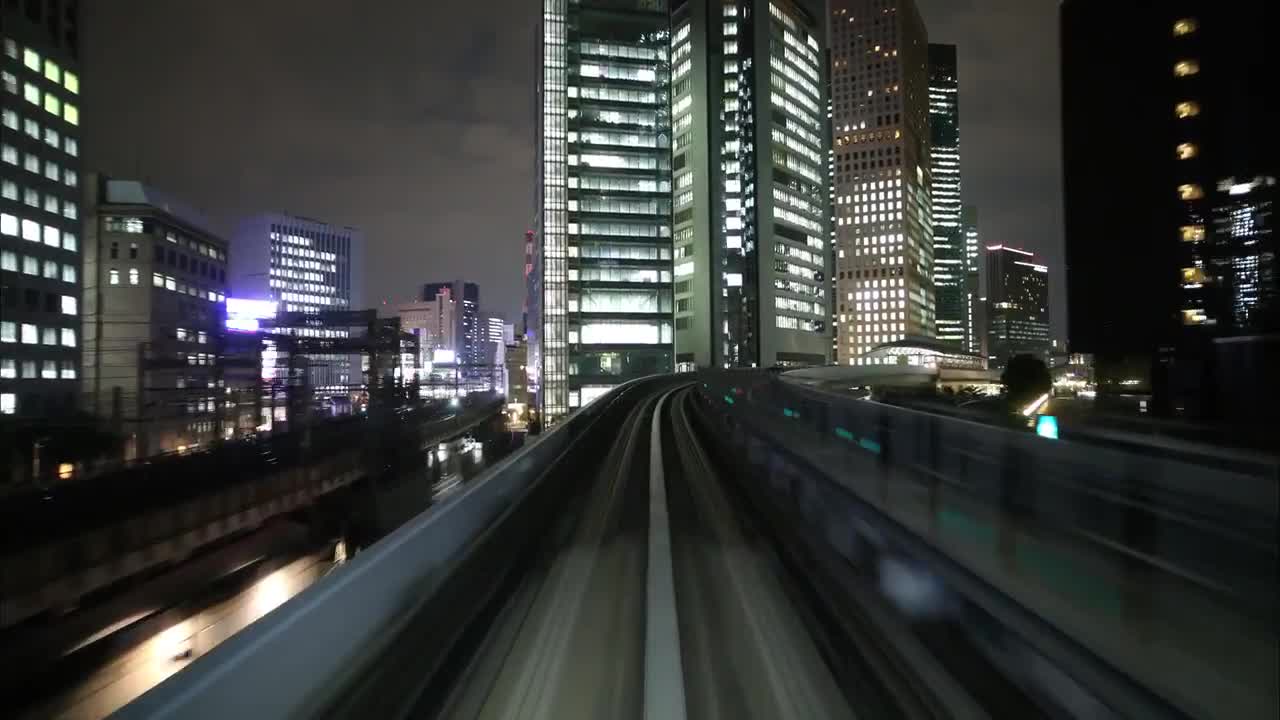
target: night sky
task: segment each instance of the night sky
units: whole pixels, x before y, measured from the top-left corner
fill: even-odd
[[[425,2],[418,0],[229,0],[115,0],[84,3],[87,167],[115,176],[141,178],[202,208],[220,231],[229,232],[237,216],[261,210],[279,210],[360,228],[366,233],[366,304],[410,298],[423,282],[461,277],[480,283],[482,308],[517,318],[523,297],[523,235],[533,215],[535,21],[537,1]],[[1065,333],[1056,1],[1052,0],[919,0],[932,40],[959,45],[963,197],[979,206],[983,242],[1008,242],[1043,254],[1052,269],[1054,336]]]

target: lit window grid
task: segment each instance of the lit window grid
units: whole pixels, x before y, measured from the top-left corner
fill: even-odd
[[[590,155],[579,152],[584,144],[601,136],[594,124],[606,120],[600,112],[585,112],[586,103],[601,107],[622,101],[648,105],[656,118],[659,111],[657,89],[666,83],[663,49],[638,59],[653,59],[652,66],[636,77],[654,82],[654,89],[641,97],[625,97],[608,87],[568,88],[566,115],[575,121],[577,129],[566,133],[566,201],[565,247],[567,256],[565,275],[566,303],[559,315],[565,318],[563,363],[565,408],[572,409],[590,398],[588,391],[602,389],[593,385],[577,386],[578,351],[588,352],[592,345],[610,345],[618,342],[668,344],[672,343],[671,301],[671,175],[662,158],[669,157],[668,149],[649,142],[622,142],[617,152],[594,151]],[[599,187],[614,184],[605,174],[611,166],[647,170],[654,174],[645,187],[628,179],[626,187]],[[610,266],[612,254],[594,252],[605,247],[626,247],[629,259],[652,260],[652,266],[620,270]],[[544,325],[554,321],[556,313],[546,308],[547,275],[556,270],[544,244]],[[677,124],[693,110],[691,96],[677,97],[670,107]],[[615,282],[656,282],[656,290],[608,289],[600,285]],[[688,32],[677,29],[672,50],[683,58],[688,52],[680,47]],[[544,381],[544,409],[550,417],[555,407]],[[642,200],[627,200],[618,193],[641,192],[653,196]],[[544,360],[543,379],[553,378],[558,369]],[[627,313],[633,322],[608,320],[607,313]],[[627,238],[626,246],[615,246],[601,240],[608,237]],[[552,188],[544,187],[544,204],[549,206],[556,198]],[[672,128],[656,128],[668,137]],[[548,333],[543,333],[544,359]],[[635,315],[649,315],[636,323]],[[655,244],[636,243],[641,238]],[[633,254],[648,250],[646,257]],[[684,174],[680,179],[691,184]]]
[[[268,284],[272,297],[282,302],[284,309],[290,312],[315,312],[348,308],[351,301],[348,288],[341,287],[339,278],[338,253],[318,249],[316,239],[293,232],[272,231],[269,235],[271,245],[270,266],[268,270]]]
[[[568,412],[566,307],[567,303],[566,177],[567,173],[567,103],[566,0],[544,0],[543,31],[543,186],[542,229],[543,240],[542,375],[543,410],[548,420],[553,420]]]
[[[853,276],[857,270],[866,269],[868,258],[879,265],[880,256],[858,257],[856,242],[863,235],[874,235],[883,230],[882,221],[897,224],[906,229],[931,215],[927,197],[921,198],[915,188],[909,188],[906,202],[914,205],[900,215],[896,207],[889,213],[878,207],[873,211],[867,206],[848,208],[857,212],[838,213],[835,223],[839,245],[838,252],[840,275]],[[873,127],[876,113],[903,112],[901,94],[893,93],[892,103],[887,105],[873,105],[855,100],[851,109],[843,105],[836,107],[836,96],[848,96],[862,78],[852,73],[848,62],[833,62],[833,113],[836,117],[837,131],[840,127],[865,130]],[[885,28],[859,27],[835,25],[834,42],[838,47],[853,39],[855,31],[860,39],[865,37],[868,52],[872,42],[886,45],[883,49],[884,57],[896,56],[896,50],[887,46],[893,40]],[[832,167],[835,178],[835,196],[842,197],[849,184],[868,178],[879,179],[885,175],[880,169],[853,172],[852,178],[846,179],[847,171],[842,172]],[[909,246],[903,254],[905,260],[914,255],[913,265],[927,272],[932,255],[932,248],[920,247],[914,251]],[[927,245],[932,230],[927,224],[917,241],[908,237],[908,245]],[[858,150],[890,149],[892,144],[876,142],[857,145]],[[924,299],[919,314],[925,321],[932,314],[927,302],[928,294],[921,288]],[[848,280],[835,279],[837,287],[847,285]],[[896,78],[899,72],[895,67],[893,74]],[[907,184],[914,185],[913,178]]]
[[[811,284],[815,277],[814,270],[788,261],[795,260],[813,265],[819,272],[824,271],[823,247],[824,224],[828,211],[776,184],[773,189],[773,218],[805,232],[809,239],[807,245],[819,254],[792,246],[790,239],[775,236],[775,257],[782,261],[777,263],[779,279],[775,281],[775,290],[783,293],[794,292],[791,288],[812,288],[812,293],[794,293],[801,298],[793,298],[783,295],[775,297],[776,326],[785,329],[816,330],[818,326],[809,318],[796,314],[806,311],[826,320],[832,313],[823,301],[813,302],[812,297],[822,298],[826,293]],[[816,114],[821,114],[820,105],[825,102],[811,80],[817,82],[819,71],[815,40],[812,48],[794,32],[795,23],[775,5],[771,4],[771,12],[778,21],[774,26],[775,34],[783,37],[783,56],[773,53],[770,58],[773,102],[808,123],[809,116],[786,104],[792,99]],[[816,134],[789,119],[770,128],[775,160],[780,159],[783,167],[820,187],[827,186],[825,173],[820,169],[826,144]],[[783,98],[778,97],[776,89],[782,89]]]
[[[44,215],[26,219],[19,209],[0,218],[6,238],[27,241],[3,253],[4,269],[33,275],[38,267],[40,277],[69,284],[74,295],[63,295],[60,307],[52,311],[36,310],[30,313],[32,332],[39,331],[38,353],[58,352],[54,359],[16,359],[14,375],[4,375],[5,380],[76,380],[78,363],[67,351],[76,347],[79,328],[46,324],[57,316],[74,315],[78,310],[79,226],[78,162],[66,159],[78,156],[78,140],[72,135],[79,123],[79,107],[73,99],[79,92],[79,76],[31,48],[24,48],[20,54],[24,61],[5,65],[5,91],[12,89],[15,97],[28,97],[29,104],[17,104],[5,110],[5,127],[17,131],[19,127],[34,139],[26,144],[35,151],[26,150],[24,163],[18,166],[19,148],[4,147],[5,162],[16,166],[12,176],[4,166],[4,200],[19,201],[19,180],[23,179],[16,167],[58,182],[57,190],[45,189],[42,204],[36,196],[34,205],[57,217],[50,224]],[[6,393],[5,413],[19,412],[17,393]],[[28,363],[39,368],[39,373],[16,373]],[[21,194],[32,204],[29,190]]]

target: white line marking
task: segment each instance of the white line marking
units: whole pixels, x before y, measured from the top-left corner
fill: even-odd
[[[686,708],[674,582],[670,527],[661,449],[661,413],[664,402],[673,391],[663,394],[656,404],[651,426],[650,469],[650,506],[648,537],[646,631],[644,687],[644,720],[683,720],[686,716]]]

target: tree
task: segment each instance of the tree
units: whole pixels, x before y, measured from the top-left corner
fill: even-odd
[[[1006,395],[1012,404],[1019,407],[1027,404],[1042,394],[1049,392],[1052,387],[1052,380],[1046,364],[1038,357],[1028,354],[1021,354],[1011,357],[1000,378],[1006,389]]]

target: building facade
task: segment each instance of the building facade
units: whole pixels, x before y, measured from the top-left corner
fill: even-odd
[[[489,379],[493,390],[505,394],[507,385],[505,352],[507,347],[506,336],[506,329],[507,325],[501,316],[485,313],[480,317],[481,337],[481,345],[483,353],[485,366],[484,372]]]
[[[1217,197],[1212,210],[1213,234],[1225,248],[1222,264],[1227,292],[1225,312],[1229,314],[1231,330],[1238,334],[1261,333],[1280,329],[1280,242],[1276,234],[1275,206],[1278,194],[1276,176],[1261,175],[1246,179],[1232,177],[1219,180],[1216,185]]]
[[[910,336],[932,338],[936,335],[936,303],[934,287],[933,226],[930,192],[932,181],[928,95],[928,41],[924,23],[913,0],[831,0],[831,120],[834,137],[833,172],[836,243],[836,362],[853,365],[870,348]]]
[[[30,419],[55,417],[75,411],[79,402],[81,354],[81,148],[82,106],[78,16],[79,4],[73,0],[45,0],[20,3],[6,1],[0,9],[0,85],[0,115],[0,279],[0,415]]]
[[[936,312],[936,336],[939,341],[963,349],[968,347],[969,304],[966,283],[967,248],[962,215],[960,163],[958,76],[955,45],[932,44],[928,45],[929,68],[929,119],[931,139],[931,157],[934,277]]]
[[[1036,262],[1034,254],[1024,250],[1001,245],[986,247],[988,294],[987,308],[988,340],[988,363],[991,368],[1003,367],[1013,355],[1030,354],[1042,359],[1048,367],[1053,347],[1049,332],[1048,267]]]
[[[522,339],[517,339],[507,346],[504,355],[506,363],[507,385],[506,397],[510,403],[528,404],[528,390],[526,374],[527,352],[527,346]]]
[[[477,284],[460,280],[424,284],[421,299],[436,302],[443,316],[445,307],[452,305],[452,315],[454,326],[452,333],[453,343],[447,347],[455,352],[456,363],[467,377],[487,377],[489,360],[484,342],[485,326],[480,310],[480,292]]]
[[[235,433],[237,420],[227,412],[224,335],[226,315],[228,243],[208,229],[209,223],[181,202],[139,182],[87,174],[84,185],[85,228],[84,259],[85,287],[83,327],[83,379],[87,411],[119,428],[126,436],[126,457],[142,457],[202,446]]]
[[[530,382],[548,424],[630,378],[672,370],[673,318],[672,283],[669,13],[666,2],[650,0],[545,0],[539,35],[539,94],[537,211],[530,256],[529,301]]]
[[[359,309],[361,298],[363,239],[359,230],[283,213],[264,213],[241,220],[232,241],[230,284],[236,297],[277,301],[280,313],[315,313]],[[309,376],[310,385],[316,392],[339,394],[362,384],[362,368],[354,356],[313,356]],[[316,331],[345,337],[342,327]]]
[[[459,309],[451,289],[439,291],[431,298],[411,305],[421,310],[420,324],[414,326],[423,327],[426,332],[423,342],[423,351],[448,350],[457,354],[459,325],[458,315]]]
[[[964,240],[965,268],[964,288],[965,296],[965,323],[964,332],[966,352],[986,357],[982,349],[985,332],[981,322],[985,315],[982,309],[982,298],[986,298],[981,286],[980,269],[980,241],[978,223],[978,208],[973,205],[962,205],[961,226]]]
[[[445,292],[431,300],[402,303],[396,306],[396,313],[400,319],[400,328],[402,332],[414,335],[417,341],[418,355],[416,359],[416,367],[425,371],[433,361],[436,350],[446,350],[455,353],[455,336],[456,330],[455,305],[450,292]],[[425,377],[426,372],[421,373]]]
[[[830,320],[829,190],[825,165],[830,145],[826,111],[825,13],[821,3],[788,0],[686,1],[672,5],[672,87],[676,357],[677,369],[827,364],[831,355]]]

